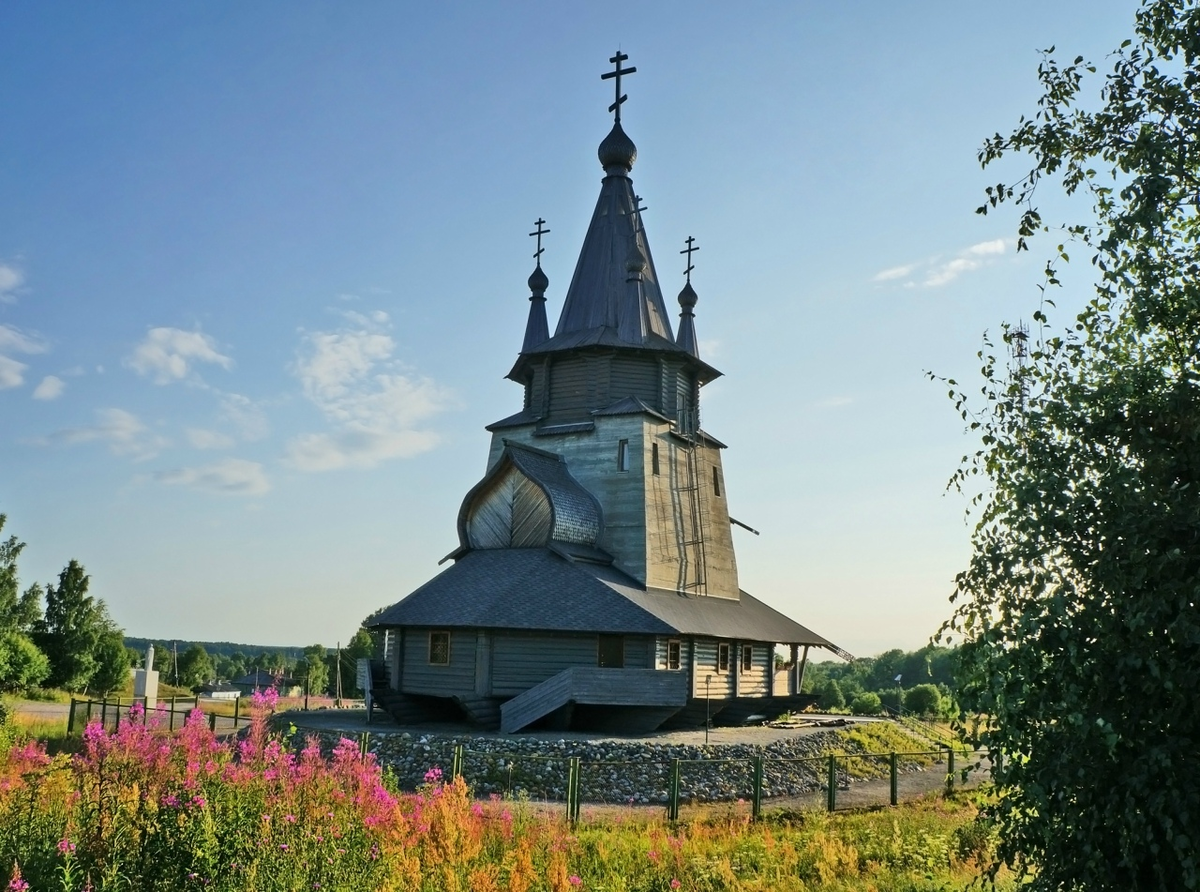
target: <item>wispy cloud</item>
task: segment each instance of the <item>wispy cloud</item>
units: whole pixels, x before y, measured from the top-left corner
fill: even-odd
[[[11,357],[13,353],[34,354],[45,352],[48,346],[39,336],[27,333],[6,324],[0,324],[0,390],[18,387],[24,383],[24,372],[29,366]]]
[[[916,266],[915,264],[906,264],[885,269],[877,273],[873,276],[872,281],[879,282],[901,279],[909,276]]]
[[[271,487],[261,464],[243,459],[229,458],[212,464],[195,467],[185,467],[157,472],[154,477],[158,482],[174,485],[183,485],[198,489],[233,495],[251,496],[265,494]]]
[[[185,432],[189,444],[194,448],[202,450],[217,450],[231,448],[235,443],[233,438],[220,432],[205,429],[189,428]]]
[[[16,290],[23,284],[24,278],[21,272],[15,267],[6,263],[0,263],[0,303],[16,303]]]
[[[995,239],[978,243],[961,250],[953,258],[935,257],[922,261],[891,267],[880,271],[871,278],[875,283],[900,282],[906,287],[922,286],[932,288],[946,285],[964,274],[980,268],[1007,251],[1009,243],[1004,239]]]
[[[216,364],[228,370],[233,364],[232,358],[219,353],[212,338],[199,331],[189,331],[168,327],[158,327],[149,330],[146,337],[125,360],[125,364],[144,376],[151,377],[156,384],[167,384],[187,378],[198,363]]]
[[[429,378],[409,373],[393,357],[395,343],[387,332],[388,316],[378,311],[370,314],[351,312],[341,314],[348,324],[337,330],[305,334],[291,369],[300,382],[304,395],[321,411],[334,429],[328,432],[305,434],[292,439],[287,446],[286,462],[303,471],[322,471],[348,467],[369,468],[389,459],[409,457],[432,448],[438,442],[435,432],[419,429],[422,423],[454,404],[453,393]]]
[[[65,382],[57,376],[49,375],[42,380],[33,391],[32,396],[35,399],[49,401],[59,398],[65,390]]]
[[[98,421],[95,425],[62,429],[51,433],[45,440],[70,445],[96,442],[105,443],[113,454],[130,457],[139,461],[153,458],[168,443],[165,439],[153,433],[133,414],[121,409],[110,408],[97,410]]]

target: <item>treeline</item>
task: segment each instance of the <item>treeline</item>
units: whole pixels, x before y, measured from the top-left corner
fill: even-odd
[[[338,694],[338,673],[340,664],[341,694],[347,697],[362,696],[356,685],[357,659],[375,656],[374,638],[364,629],[359,629],[340,652],[317,643],[304,648],[250,648],[250,653],[237,649],[226,652],[211,650],[202,642],[174,642],[172,646],[164,642],[155,642],[154,668],[158,671],[161,682],[197,690],[208,684],[233,682],[259,670],[288,681],[315,696]],[[128,639],[130,663],[137,668],[144,664],[147,639]]]
[[[57,584],[32,584],[21,591],[17,561],[26,544],[11,536],[6,540],[0,539],[0,691],[17,692],[39,687],[59,688],[71,692],[89,691],[104,695],[125,686],[130,669],[121,629],[111,620],[104,602],[88,595],[89,578],[81,564],[72,558],[60,574]],[[8,518],[0,513],[0,534]]]
[[[958,649],[928,645],[916,651],[890,650],[874,657],[856,659],[853,663],[823,662],[810,664],[805,674],[803,691],[819,695],[818,708],[835,711],[847,710],[860,715],[875,715],[885,712],[898,713],[902,711],[929,716],[946,715],[952,710],[954,702],[954,685],[958,659]]]

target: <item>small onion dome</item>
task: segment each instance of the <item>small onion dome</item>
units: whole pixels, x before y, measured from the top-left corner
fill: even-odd
[[[681,307],[686,311],[691,311],[696,305],[698,301],[698,297],[691,285],[689,280],[678,295],[678,301]]]
[[[606,170],[611,167],[620,167],[627,171],[631,170],[637,154],[636,146],[623,130],[618,121],[601,143],[598,149],[598,156],[601,164]]]
[[[545,292],[548,288],[549,284],[548,278],[542,269],[539,262],[528,280],[528,285],[532,294],[539,297],[544,296]]]
[[[630,279],[640,279],[649,264],[635,239],[627,257],[625,266]]]

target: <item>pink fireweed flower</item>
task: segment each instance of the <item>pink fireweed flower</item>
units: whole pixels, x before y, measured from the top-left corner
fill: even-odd
[[[582,886],[582,879],[577,875],[570,875],[568,878],[568,882],[573,886],[578,887]]]
[[[74,853],[76,849],[76,845],[67,838],[61,838],[57,844],[57,850],[64,855],[69,855]]]
[[[14,862],[12,877],[7,887],[7,892],[27,892],[30,887],[28,883],[22,877],[18,862]]]
[[[669,885],[671,889],[678,889],[681,885],[680,881],[676,878],[672,878]]]
[[[648,857],[653,863],[658,864],[660,860],[661,856],[659,852],[655,850],[650,850],[648,853]]]
[[[425,774],[424,779],[425,783],[431,785],[439,783],[443,777],[443,773],[440,767],[431,767]]]

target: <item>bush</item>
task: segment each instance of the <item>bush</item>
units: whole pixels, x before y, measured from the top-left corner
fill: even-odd
[[[933,716],[940,713],[942,702],[941,694],[935,685],[931,684],[916,685],[904,693],[904,706],[909,712],[925,716]]]
[[[836,680],[828,680],[822,687],[819,692],[819,702],[821,707],[825,709],[841,709],[845,707],[846,701],[841,689]]]
[[[880,698],[877,694],[869,692],[859,693],[851,702],[850,707],[851,713],[855,715],[868,716],[878,715],[882,710],[882,704]]]
[[[905,694],[903,690],[899,688],[892,688],[877,691],[882,707],[887,713],[894,714],[900,714],[905,701]]]

